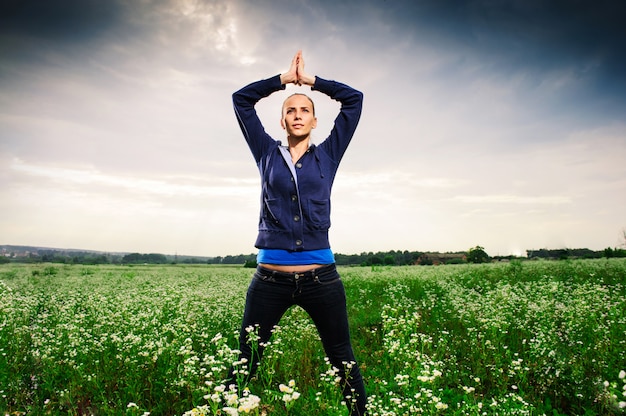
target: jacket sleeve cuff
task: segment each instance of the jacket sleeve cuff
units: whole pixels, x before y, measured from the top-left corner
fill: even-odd
[[[277,91],[280,90],[285,90],[287,86],[282,84],[280,79],[281,75],[279,74],[275,76],[270,78],[271,82],[271,84]]]

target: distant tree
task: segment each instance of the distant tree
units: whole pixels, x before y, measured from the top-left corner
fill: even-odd
[[[167,263],[167,259],[165,255],[157,253],[150,253],[143,258],[145,258],[147,263],[156,264],[165,264]]]
[[[141,254],[139,253],[129,253],[131,254],[124,255],[122,259],[122,263],[127,264],[137,264],[143,262],[143,258]]]
[[[122,263],[129,264],[140,264],[144,263],[157,264],[167,264],[167,258],[165,255],[156,253],[145,254],[135,253],[131,253],[126,255],[122,259]]]
[[[243,267],[246,268],[256,268],[257,266],[258,265],[256,260],[246,260]]]
[[[626,257],[626,249],[615,248],[615,249],[609,247],[605,248],[603,252],[603,256],[607,258],[622,258]]]
[[[366,260],[366,264],[367,266],[376,265],[382,265],[383,263],[383,259],[378,256],[374,255],[372,255]]]
[[[480,246],[477,246],[473,248],[470,248],[467,257],[467,261],[471,263],[484,263],[489,262],[490,259],[488,254],[485,252],[484,248]]]

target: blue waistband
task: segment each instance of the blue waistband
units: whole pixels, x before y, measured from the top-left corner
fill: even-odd
[[[331,249],[326,249],[305,251],[291,251],[279,249],[259,249],[257,256],[257,263],[269,264],[288,265],[326,264],[331,264],[335,262],[334,255]]]

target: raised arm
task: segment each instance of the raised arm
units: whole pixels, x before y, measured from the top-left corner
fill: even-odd
[[[335,162],[339,163],[343,156],[355,132],[361,116],[363,99],[363,94],[359,91],[345,84],[338,82],[324,79],[316,76],[312,89],[323,93],[327,95],[331,98],[341,103],[341,107],[340,112],[336,118],[332,129],[328,138],[319,145],[320,148],[324,149]]]
[[[240,128],[257,164],[269,147],[273,145],[274,141],[266,132],[254,108],[256,103],[261,99],[268,96],[274,92],[286,88],[281,83],[279,75],[263,80],[254,82],[244,87],[233,94],[233,101],[234,109]]]
[[[274,140],[266,132],[258,116],[254,107],[259,100],[268,96],[277,91],[285,89],[286,84],[299,84],[298,72],[298,68],[302,55],[300,50],[294,56],[291,62],[289,70],[283,74],[249,84],[236,92],[232,96],[235,113],[240,127],[247,143],[257,163],[270,146],[274,145]],[[310,77],[306,77],[307,81],[310,81]]]

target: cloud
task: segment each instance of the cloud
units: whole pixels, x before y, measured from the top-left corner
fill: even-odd
[[[165,175],[159,178],[147,178],[103,173],[92,167],[76,168],[41,166],[28,164],[20,160],[14,160],[10,168],[17,173],[37,178],[38,181],[45,180],[67,188],[79,188],[86,193],[90,193],[96,190],[100,193],[118,194],[122,192],[133,194],[137,199],[140,195],[188,198],[193,197],[210,197],[214,198],[227,197],[249,197],[257,194],[258,178],[241,179],[218,176],[214,177],[192,177]],[[105,192],[102,187],[108,188]]]
[[[461,195],[455,196],[450,200],[453,202],[459,202],[469,204],[491,205],[510,204],[519,205],[517,204],[528,205],[545,205],[543,204],[553,205],[570,204],[573,202],[570,197],[564,196],[528,196],[508,194],[492,194],[490,195]]]
[[[112,28],[119,17],[121,12],[121,3],[114,1],[104,3],[99,1],[83,0],[60,0],[41,2],[34,0],[10,0],[2,2],[0,6],[0,20],[1,32],[18,37],[25,35],[34,38],[49,39],[56,42],[64,42],[75,43],[96,37]]]

